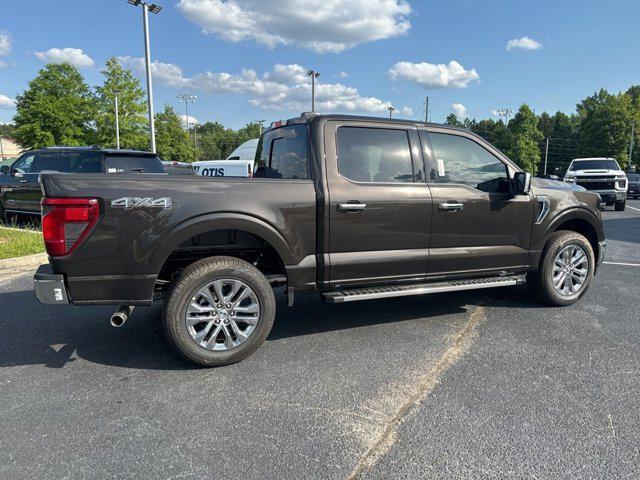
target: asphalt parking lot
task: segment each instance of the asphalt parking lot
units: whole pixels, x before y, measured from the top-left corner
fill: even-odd
[[[33,296],[31,274],[18,274],[0,280],[0,478],[333,478],[485,478],[509,476],[539,478],[639,478],[640,472],[640,201],[633,200],[625,212],[604,211],[609,246],[606,260],[585,298],[570,308],[547,308],[529,300],[523,287],[394,299],[340,305],[324,304],[314,296],[298,296],[295,308],[287,309],[280,295],[275,329],[261,350],[237,365],[210,370],[194,368],[177,358],[163,339],[158,319],[160,305],[137,309],[125,327],[115,330],[107,323],[113,307],[49,307],[38,303]]]

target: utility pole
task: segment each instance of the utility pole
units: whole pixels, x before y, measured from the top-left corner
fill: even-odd
[[[429,96],[426,97],[425,106],[425,122],[429,122]]]
[[[155,3],[149,4],[141,0],[127,0],[130,5],[137,6],[142,5],[143,17],[143,26],[145,46],[145,64],[146,72],[147,94],[147,102],[149,122],[150,145],[152,153],[156,153],[155,129],[153,100],[153,94],[151,68],[148,17],[148,12],[150,11],[154,14],[158,14],[163,8]]]
[[[634,145],[635,127],[635,123],[633,120],[631,123],[631,135],[629,147],[629,157],[628,170],[631,171],[632,167],[632,157]]]
[[[320,73],[313,70],[308,70],[307,75],[311,77],[312,83],[312,107],[311,111],[313,112],[317,111],[315,109],[315,79],[319,77],[321,75]]]
[[[119,124],[119,115],[118,96],[119,91],[118,93],[117,89],[114,93],[115,118],[116,140],[116,148],[120,150],[120,145]]]
[[[546,140],[545,156],[544,171],[545,176],[547,173],[548,153],[549,151],[549,137],[547,137]]]
[[[0,161],[4,161],[3,138],[0,134]]]
[[[255,120],[253,121],[259,125],[259,134],[260,136],[262,135],[263,127],[263,123],[266,121],[264,120]]]
[[[395,107],[391,106],[390,105],[387,109],[389,112],[389,118],[392,118],[392,113],[395,109]]]

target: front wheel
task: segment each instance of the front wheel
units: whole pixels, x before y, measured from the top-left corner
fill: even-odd
[[[272,288],[262,273],[252,265],[242,260],[231,257],[220,256],[207,258],[192,264],[181,273],[163,304],[162,323],[166,337],[178,352],[188,360],[201,366],[219,366],[238,362],[251,354],[264,342],[271,330],[275,316],[275,300]]]
[[[626,201],[622,201],[624,202],[619,202],[615,203],[615,211],[624,211],[626,206]]]
[[[559,231],[551,235],[543,251],[538,271],[528,274],[527,283],[535,298],[542,302],[555,306],[566,306],[574,303],[587,291],[593,276],[595,265],[595,258],[592,246],[584,236],[576,232],[568,231]]]

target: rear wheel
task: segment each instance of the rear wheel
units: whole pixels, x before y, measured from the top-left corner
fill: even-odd
[[[615,203],[615,211],[624,211],[626,206],[626,201],[622,201],[624,202],[619,202]]]
[[[555,306],[563,306],[575,303],[587,290],[592,279],[595,265],[595,259],[592,246],[584,236],[576,232],[568,231],[559,231],[552,234],[544,248],[538,271],[528,274],[527,280],[528,285],[535,298],[545,303]]]
[[[162,318],[163,328],[169,341],[181,355],[191,362],[203,366],[219,366],[238,362],[251,354],[264,342],[272,328],[275,316],[275,300],[272,288],[263,274],[252,265],[240,259],[220,256],[203,259],[187,267],[178,278],[163,305]]]

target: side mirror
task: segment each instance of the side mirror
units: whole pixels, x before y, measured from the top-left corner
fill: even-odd
[[[3,174],[8,174],[10,171],[10,166],[8,165],[4,165],[0,166],[0,173]]]
[[[527,172],[516,172],[514,176],[515,188],[517,194],[523,195],[527,195],[530,193],[531,185],[531,174]]]

